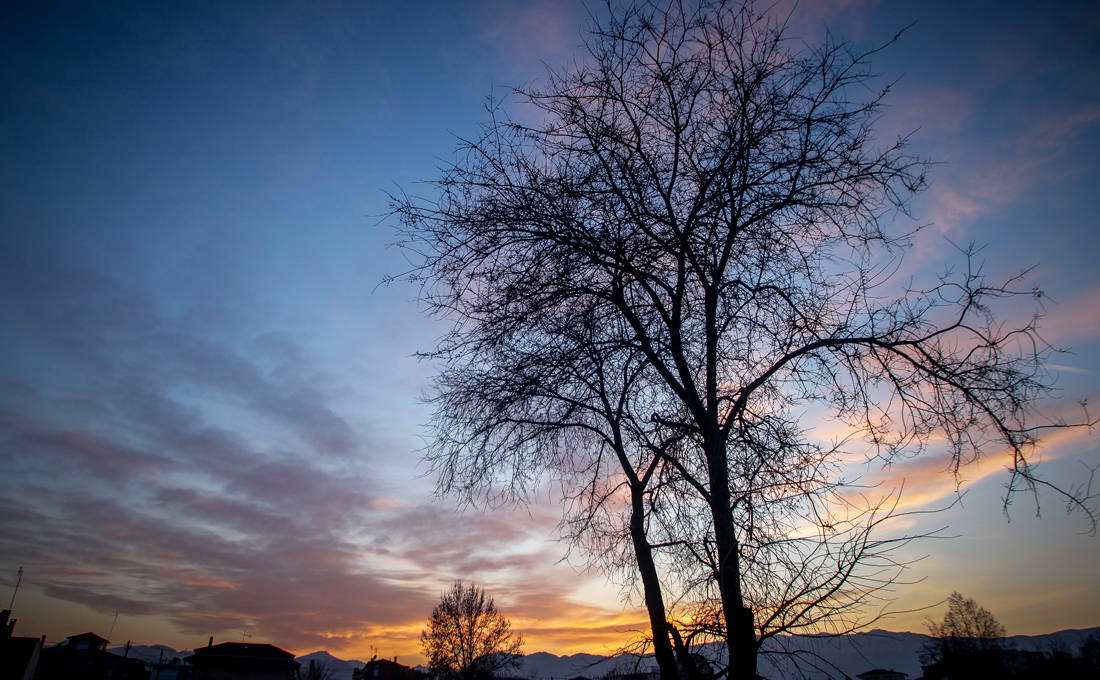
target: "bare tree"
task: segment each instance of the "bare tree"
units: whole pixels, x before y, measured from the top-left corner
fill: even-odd
[[[651,400],[661,394],[646,383],[655,379],[643,355],[620,339],[627,330],[604,305],[572,306],[543,313],[529,321],[520,337],[492,326],[479,326],[479,336],[467,335],[468,349],[478,344],[478,367],[458,366],[442,375],[436,399],[438,434],[429,458],[440,473],[439,488],[468,497],[487,496],[489,500],[514,499],[526,492],[540,471],[551,474],[566,491],[567,512],[562,524],[565,535],[611,571],[640,581],[650,620],[655,656],[666,678],[679,675],[652,535],[651,516],[659,501],[670,447],[676,447],[679,435],[646,418],[656,406]]]
[[[421,633],[420,646],[427,659],[428,665],[436,677],[459,678],[466,680],[491,678],[498,671],[515,663],[520,655],[523,642],[522,637],[512,631],[510,622],[497,610],[493,598],[487,596],[482,587],[455,582],[449,591],[445,592],[428,620],[427,628]]]
[[[928,623],[931,635],[941,640],[973,642],[982,648],[996,646],[1005,635],[1005,629],[989,611],[979,606],[972,598],[966,598],[958,592],[953,592],[947,600],[948,610],[942,621]]]
[[[952,677],[956,674],[993,673],[1000,664],[999,652],[1006,630],[989,611],[979,606],[972,598],[966,598],[958,592],[953,592],[947,600],[948,610],[941,622],[928,622],[928,628],[933,638],[922,654],[922,662],[931,667],[926,675],[930,677],[946,677],[949,672]]]
[[[641,573],[646,554],[692,566],[676,597],[701,611],[683,627],[717,634],[726,642],[730,678],[754,678],[758,645],[777,632],[812,630],[856,610],[901,567],[890,555],[898,540],[874,538],[893,506],[888,495],[858,497],[839,475],[838,461],[858,445],[883,458],[932,450],[940,436],[957,470],[995,445],[1012,452],[1006,501],[1044,485],[1029,457],[1041,429],[1065,424],[1037,419],[1036,405],[1048,390],[1034,321],[1007,328],[990,311],[996,299],[1033,296],[1020,277],[991,283],[969,249],[960,254],[965,266],[920,289],[891,280],[912,235],[890,231],[910,194],[924,188],[924,164],[905,153],[905,139],[880,144],[872,130],[890,86],[876,87],[868,53],[832,39],[805,48],[784,37],[784,26],[746,5],[674,2],[613,9],[592,30],[586,62],[551,76],[546,89],[520,93],[544,118],[538,126],[514,121],[495,108],[482,137],[465,143],[459,161],[445,172],[434,199],[399,196],[395,203],[429,308],[455,322],[433,356],[443,362],[434,424],[438,435],[428,454],[444,490],[469,493],[493,480],[523,490],[546,469],[579,483],[568,496],[581,500],[580,535],[587,536],[618,488],[628,488],[635,532],[609,527],[611,538],[628,536]],[[849,428],[845,436],[826,442],[800,420],[811,407]],[[1054,490],[1092,519],[1088,490]],[[649,608],[655,643],[678,630],[660,631],[665,614]],[[617,458],[613,474],[600,467]]]

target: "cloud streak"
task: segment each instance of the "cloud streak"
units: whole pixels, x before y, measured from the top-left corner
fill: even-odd
[[[521,616],[532,643],[547,648],[569,644],[571,650],[600,639],[615,647],[627,633],[620,613],[573,601],[573,589],[585,579],[562,578],[570,569],[557,563],[563,547],[547,541],[558,519],[551,509],[536,507],[527,514],[461,512],[425,497],[393,498],[379,469],[405,457],[411,471],[416,454],[391,452],[367,424],[344,415],[347,386],[311,368],[306,353],[290,334],[259,330],[242,341],[209,332],[204,322],[171,317],[154,298],[127,288],[111,278],[77,270],[52,271],[44,265],[20,273],[24,286],[2,300],[34,343],[9,361],[79,365],[72,379],[35,384],[13,364],[0,397],[0,506],[6,519],[0,527],[0,568],[27,567],[28,586],[53,599],[129,616],[157,616],[173,624],[182,641],[249,633],[302,653],[322,647],[352,656],[381,645],[404,656],[416,653],[419,630],[443,587],[456,578],[476,579]],[[53,624],[45,631],[53,639],[75,632]],[[197,319],[221,314],[209,309]]]

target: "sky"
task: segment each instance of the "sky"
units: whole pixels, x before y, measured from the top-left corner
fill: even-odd
[[[382,282],[408,267],[388,218],[387,191],[427,192],[461,137],[476,135],[488,96],[503,97],[577,57],[588,14],[579,2],[6,3],[0,22],[0,604],[9,604],[20,565],[26,572],[13,604],[18,634],[60,639],[90,629],[113,640],[191,648],[208,640],[269,642],[300,654],[324,648],[346,659],[380,654],[418,662],[417,638],[441,592],[457,578],[485,585],[533,651],[610,653],[646,627],[636,592],[596,572],[555,538],[560,509],[549,491],[527,508],[467,509],[433,495],[433,482],[419,461],[429,411],[422,401],[434,368],[413,355],[432,348],[443,327],[425,316],[411,284]],[[886,136],[912,132],[912,149],[934,162],[931,188],[913,202],[914,219],[925,226],[902,273],[925,277],[953,263],[954,244],[980,243],[987,271],[996,276],[1030,268],[1027,281],[1043,289],[1043,336],[1054,346],[1073,350],[1050,358],[1060,399],[1043,405],[1048,413],[1079,417],[1078,400],[1096,398],[1100,356],[1100,222],[1094,209],[1100,152],[1100,14],[1093,3],[828,1],[802,3],[792,14],[790,34],[813,44],[829,30],[864,47],[906,31],[874,64],[895,85],[878,129]],[[962,472],[961,490],[935,456],[866,469],[867,479],[904,487],[906,510],[954,506],[914,525],[959,537],[919,545],[893,608],[910,611],[874,624],[884,629],[921,631],[950,591],[959,590],[992,611],[1013,635],[1100,626],[1100,539],[1049,495],[1003,508],[1004,458],[993,453]],[[1060,484],[1079,482],[1100,462],[1100,433],[1057,431],[1041,447],[1041,472]],[[1032,302],[1002,312],[1025,319]]]

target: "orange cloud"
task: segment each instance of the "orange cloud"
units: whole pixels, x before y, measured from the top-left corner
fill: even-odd
[[[1013,455],[1011,450],[1003,448],[982,456],[978,461],[961,467],[958,480],[952,473],[952,462],[948,455],[925,455],[913,460],[894,464],[871,476],[870,483],[879,484],[884,489],[905,487],[898,506],[899,511],[930,509],[942,504],[966,485],[972,485],[996,474],[1009,475],[1013,465]],[[1032,457],[1034,463],[1048,462],[1078,453],[1089,446],[1096,446],[1098,442],[1089,428],[1053,429],[1042,441]]]
[[[545,605],[554,610],[554,614],[532,616],[526,607],[506,607],[501,610],[512,622],[513,630],[524,636],[526,651],[542,651],[562,655],[584,652],[612,654],[639,638],[648,627],[648,620],[644,610],[638,609],[614,611],[553,596]],[[430,611],[408,611],[408,620],[401,624],[379,625],[323,630],[308,644],[283,644],[298,655],[314,651],[319,645],[344,658],[367,658],[374,652],[390,657],[397,655],[406,664],[423,663],[423,657],[419,648],[419,637]]]

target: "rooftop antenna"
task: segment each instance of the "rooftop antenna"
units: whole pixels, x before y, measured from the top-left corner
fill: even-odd
[[[252,637],[252,635],[246,631],[248,630],[246,629],[242,629],[241,634],[242,638],[242,642]]]
[[[114,613],[114,617],[107,637],[108,641],[110,640],[112,635],[119,616],[119,611],[115,609]]]
[[[13,611],[14,602],[23,577],[24,572],[24,568],[20,566],[17,573],[17,581],[14,588],[9,605],[8,609]]]

